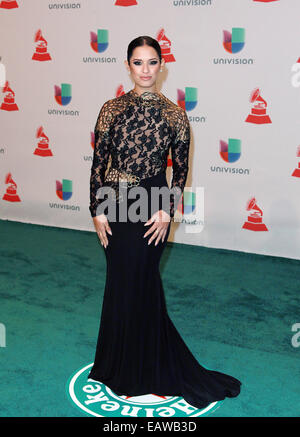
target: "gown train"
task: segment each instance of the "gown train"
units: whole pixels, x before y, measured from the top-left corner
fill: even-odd
[[[188,348],[168,315],[159,267],[161,256],[165,248],[170,230],[170,224],[164,241],[155,246],[155,238],[149,246],[148,241],[152,234],[143,239],[144,234],[151,226],[144,226],[144,222],[121,222],[117,220],[109,222],[113,235],[107,234],[108,246],[104,249],[107,263],[106,278],[99,332],[94,363],[88,378],[104,383],[118,395],[136,396],[146,394],[153,394],[165,396],[181,396],[192,406],[201,409],[215,401],[237,396],[240,391],[241,382],[235,378],[217,371],[209,370],[201,366]],[[165,171],[153,177],[144,179],[141,184],[149,191],[151,186],[168,186]],[[128,198],[128,207],[132,203]],[[151,209],[149,204],[149,219]]]

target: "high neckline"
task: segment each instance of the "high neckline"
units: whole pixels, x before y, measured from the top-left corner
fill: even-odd
[[[145,101],[152,100],[160,100],[162,97],[161,93],[160,93],[157,91],[153,92],[149,91],[145,91],[141,94],[139,94],[133,89],[129,91],[129,94],[139,100]]]

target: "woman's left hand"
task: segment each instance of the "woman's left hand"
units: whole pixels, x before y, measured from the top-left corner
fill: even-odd
[[[144,225],[145,226],[150,224],[153,223],[153,224],[147,231],[144,235],[144,238],[152,232],[154,231],[153,235],[151,237],[148,242],[148,246],[156,237],[155,247],[156,246],[161,238],[163,243],[169,225],[171,220],[170,215],[163,210],[160,210],[155,213],[152,216]]]

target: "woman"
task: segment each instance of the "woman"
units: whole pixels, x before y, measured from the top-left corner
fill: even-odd
[[[125,64],[135,83],[134,89],[118,97],[106,101],[100,110],[95,128],[95,144],[90,183],[90,210],[98,236],[104,248],[107,264],[106,280],[99,333],[94,364],[88,378],[104,383],[118,395],[136,396],[146,394],[182,396],[188,403],[198,408],[202,408],[215,401],[237,396],[240,391],[240,381],[228,375],[206,369],[199,364],[183,341],[168,315],[159,269],[160,258],[165,247],[178,202],[187,179],[190,136],[190,128],[186,112],[155,89],[157,78],[164,65],[159,43],[149,36],[142,36],[135,39],[129,44]],[[136,220],[133,205],[138,199],[132,195],[137,188],[147,195],[137,208],[144,213],[144,219]],[[168,186],[166,178],[167,158],[171,147],[173,171],[171,191]],[[155,204],[152,187],[168,190],[168,201],[163,194]],[[126,220],[120,218],[120,211],[128,213]],[[105,178],[109,156],[112,164]]]

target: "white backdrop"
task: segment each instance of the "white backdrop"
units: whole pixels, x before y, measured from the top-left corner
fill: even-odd
[[[104,102],[135,87],[124,65],[128,43],[139,35],[149,35],[159,40],[167,64],[159,88],[168,98],[184,107],[190,120],[192,135],[189,172],[184,200],[184,210],[177,210],[177,222],[172,225],[169,241],[300,259],[300,87],[300,4],[299,0],[254,1],[250,0],[83,0],[78,2],[35,0],[0,1],[0,54],[6,75],[0,89],[0,122],[1,126],[0,149],[0,218],[36,224],[95,231],[89,211],[89,182],[93,151],[93,130],[100,108]],[[168,180],[171,181],[172,165],[168,169]]]

